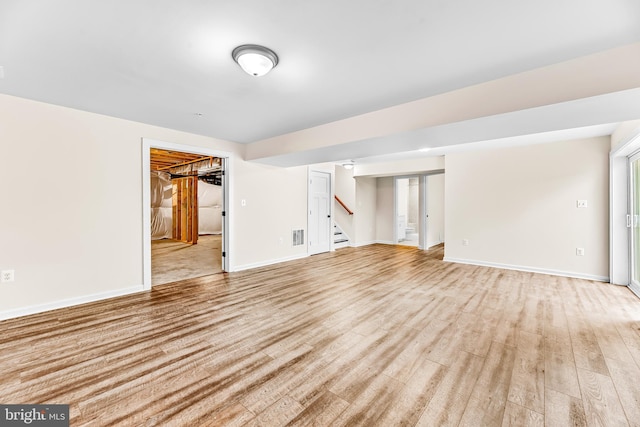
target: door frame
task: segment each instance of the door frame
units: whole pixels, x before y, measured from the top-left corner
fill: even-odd
[[[609,190],[609,282],[618,285],[629,286],[631,277],[631,261],[629,230],[626,223],[626,216],[629,212],[629,184],[630,180],[629,173],[629,157],[640,149],[640,127],[636,127],[620,140],[610,154],[609,165],[610,165]],[[640,290],[629,288],[640,297]]]
[[[230,180],[233,153],[202,147],[172,143],[148,138],[142,138],[142,211],[143,215],[142,222],[143,244],[143,290],[150,290],[152,286],[151,245],[151,228],[150,165],[150,149],[155,148],[221,158],[224,173],[222,181],[223,201],[223,210],[225,214],[222,219],[222,251],[226,256],[222,257],[222,270],[226,272],[232,271],[232,258],[229,244],[232,230],[232,218],[229,212],[231,204],[231,190],[232,180]]]
[[[334,244],[332,237],[332,226],[334,218],[334,171],[332,170],[317,168],[308,168],[307,185],[307,237],[306,241],[307,253],[309,255],[315,255],[316,253],[311,254],[311,248],[309,243],[310,239],[310,226],[311,222],[309,218],[311,214],[312,199],[311,178],[313,173],[323,173],[329,175],[329,183],[330,187],[329,192],[329,198],[328,202],[330,215],[329,226],[329,251],[335,251]],[[324,252],[316,252],[320,254]]]
[[[636,248],[640,243],[635,241],[634,237],[635,233],[634,229],[638,227],[638,224],[640,212],[635,212],[634,206],[638,203],[636,199],[640,197],[640,188],[636,188],[633,170],[633,163],[640,162],[640,151],[637,151],[628,157],[628,165],[627,169],[628,177],[628,217],[627,221],[629,245],[629,288],[635,293],[640,296],[640,282],[635,281],[636,269],[640,269],[640,261],[636,252]]]
[[[413,245],[404,245],[399,242],[398,229],[398,205],[397,201],[398,189],[398,180],[403,179],[418,178],[418,248],[424,250],[426,245],[427,225],[428,227],[426,216],[427,199],[426,174],[414,174],[410,175],[394,176],[394,191],[393,198],[394,202],[393,225],[394,229],[393,233],[394,239],[394,244],[399,245],[416,247]]]

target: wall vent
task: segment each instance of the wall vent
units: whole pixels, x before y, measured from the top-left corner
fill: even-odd
[[[292,230],[292,238],[293,246],[299,246],[304,244],[304,231],[303,229],[300,229],[296,230]]]

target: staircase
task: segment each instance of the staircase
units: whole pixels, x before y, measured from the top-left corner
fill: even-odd
[[[336,223],[334,223],[334,249],[337,249],[350,246],[350,239]]]

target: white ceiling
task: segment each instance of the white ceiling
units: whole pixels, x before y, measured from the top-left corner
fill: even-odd
[[[65,106],[242,143],[258,141],[401,104],[640,41],[640,0],[542,0],[532,1],[496,0],[329,0],[317,1],[269,0],[220,1],[188,0],[105,1],[91,0],[0,0],[0,61],[5,77],[0,76],[0,92]],[[267,76],[255,78],[244,73],[231,59],[232,48],[247,43],[262,44],[276,51],[281,63]],[[332,154],[281,163],[285,166],[307,161],[368,156],[366,151],[336,147]],[[581,122],[580,127],[603,124]],[[428,139],[428,132],[418,136]]]

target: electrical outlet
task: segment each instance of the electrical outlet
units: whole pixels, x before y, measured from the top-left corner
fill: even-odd
[[[585,254],[584,248],[576,248],[576,256],[584,256]]]
[[[0,274],[0,281],[3,283],[13,282],[15,279],[15,270],[2,270]]]
[[[463,239],[462,244],[463,242],[463,246],[469,246],[469,240],[467,239]]]
[[[577,200],[577,208],[587,208],[587,200]]]

